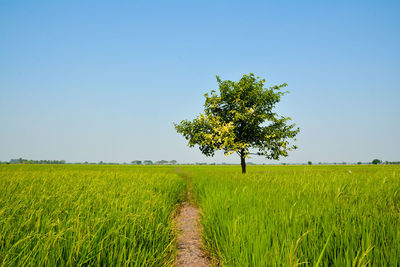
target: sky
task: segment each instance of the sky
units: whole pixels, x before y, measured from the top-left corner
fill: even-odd
[[[0,162],[16,158],[65,160],[69,162],[129,162],[133,160],[176,160],[181,163],[198,162],[216,162],[239,163],[239,156],[217,153],[213,158],[202,155],[198,148],[189,148],[185,139],[174,130],[173,122],[193,118],[203,111],[204,93],[218,89],[215,76],[219,75],[222,79],[239,80],[243,74],[253,73],[267,79],[268,86],[287,82],[290,93],[284,96],[275,111],[279,114],[291,117],[300,130],[296,143],[298,149],[279,161],[271,161],[261,157],[253,157],[248,160],[257,163],[334,162],[368,162],[375,158],[392,161],[400,159],[400,1],[26,1],[0,0]]]

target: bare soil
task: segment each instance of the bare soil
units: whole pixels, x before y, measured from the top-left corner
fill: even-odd
[[[186,201],[182,203],[182,206],[179,214],[176,220],[176,224],[179,232],[178,237],[178,252],[176,262],[176,266],[179,267],[187,266],[192,267],[201,267],[210,266],[209,261],[204,251],[201,235],[202,228],[200,222],[200,214],[199,209],[190,202],[190,192],[188,192],[188,196]]]

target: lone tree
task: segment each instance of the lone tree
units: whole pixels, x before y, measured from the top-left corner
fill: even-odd
[[[246,163],[245,159],[251,155],[257,155],[276,160],[282,156],[286,157],[291,150],[298,147],[289,144],[289,139],[294,139],[299,130],[294,124],[286,124],[291,118],[278,115],[272,110],[286,92],[282,92],[280,88],[287,87],[286,83],[269,87],[265,87],[266,80],[251,74],[245,75],[237,82],[228,80],[222,81],[219,76],[216,77],[219,87],[219,94],[213,89],[210,94],[205,94],[204,114],[201,114],[192,121],[184,120],[174,126],[177,132],[182,134],[188,141],[188,146],[192,147],[198,145],[201,152],[207,156],[213,156],[216,150],[223,150],[226,156],[236,152],[240,157],[241,161],[242,173],[246,173]]]
[[[374,159],[372,162],[372,164],[376,165],[377,164],[381,164],[382,162],[382,161],[378,159]]]

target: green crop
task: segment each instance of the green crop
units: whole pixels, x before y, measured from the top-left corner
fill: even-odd
[[[250,166],[247,175],[238,174],[239,166],[182,166],[178,172],[174,167],[138,166],[48,165],[1,165],[0,170],[0,266],[127,266],[154,266],[173,265],[176,248],[176,234],[173,219],[177,205],[184,199],[187,188],[191,188],[194,199],[202,210],[203,236],[207,250],[224,266],[396,266],[400,266],[400,168],[396,166]]]
[[[0,167],[0,266],[74,266],[91,265],[114,266],[124,265],[141,266],[151,266],[170,265],[173,259],[174,242],[175,238],[172,229],[171,212],[176,208],[176,204],[184,198],[186,187],[185,181],[173,172],[173,168],[154,168],[123,166],[100,166],[9,165]]]
[[[373,266],[400,266],[400,168],[395,166],[339,166],[273,166],[267,167],[255,166],[250,168],[248,175],[237,175],[237,167],[193,167],[185,170],[192,176],[192,187],[203,214],[204,238],[208,248],[225,266],[363,266],[369,264]]]

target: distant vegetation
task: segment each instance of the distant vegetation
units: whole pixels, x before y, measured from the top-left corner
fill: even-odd
[[[109,162],[109,163],[101,161],[97,163],[89,162],[88,161],[82,162],[67,163],[65,160],[31,160],[20,158],[18,159],[11,159],[10,161],[6,162],[0,162],[0,164],[54,164],[89,164],[94,165],[92,164],[107,165],[125,165],[128,163],[123,163]],[[175,160],[169,160],[171,161],[163,160],[157,161],[153,163],[153,161],[149,160],[145,160],[143,161],[139,160],[135,160],[130,163],[130,164],[137,165],[154,165],[152,164],[159,165],[175,165],[179,163]]]
[[[376,164],[374,165],[378,164],[381,164],[382,162],[382,161],[378,159],[374,159],[372,162],[372,164]]]
[[[385,164],[393,165],[397,164],[400,164],[400,161],[388,162],[390,161],[385,161],[384,165]]]
[[[200,162],[184,163],[180,163],[175,160],[161,160],[157,161],[147,160],[134,160],[129,163],[107,162],[100,161],[99,163],[86,161],[84,162],[76,162],[70,163],[63,160],[31,160],[20,158],[18,159],[12,159],[9,161],[4,162],[0,162],[0,164],[73,164],[96,165],[94,164],[103,165],[159,165],[215,165],[238,165],[233,163],[224,163],[226,162],[218,163],[214,162],[212,163]],[[400,164],[400,161],[382,161],[378,159],[374,159],[373,161],[369,162],[362,162],[360,161],[355,163],[345,162],[318,162],[318,165],[347,165],[356,164],[360,165],[365,164],[387,164],[391,165]],[[309,165],[313,165],[313,161],[309,161],[305,163],[258,163],[248,162],[247,165]]]
[[[20,159],[12,159],[8,162],[11,164],[64,164],[67,162],[64,160],[31,160],[19,158]]]

